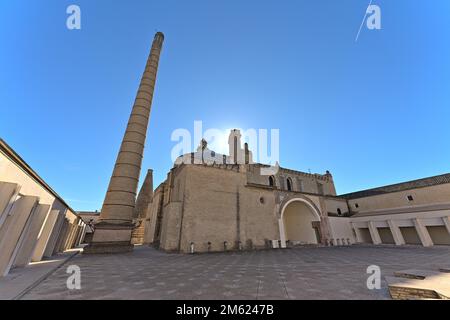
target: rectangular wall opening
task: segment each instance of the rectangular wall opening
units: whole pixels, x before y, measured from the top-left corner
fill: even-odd
[[[450,245],[450,235],[447,230],[445,226],[428,226],[426,227],[432,240],[434,245]]]
[[[395,244],[395,241],[393,237],[392,233],[389,227],[381,227],[383,228],[378,228],[379,236],[380,234],[381,242],[384,244]]]

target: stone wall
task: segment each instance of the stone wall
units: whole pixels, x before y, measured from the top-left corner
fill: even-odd
[[[280,240],[280,203],[283,197],[301,195],[298,191],[289,191],[271,187],[267,185],[267,175],[263,180],[253,165],[185,165],[175,166],[169,173],[165,182],[155,190],[152,204],[147,213],[144,243],[152,244],[166,251],[185,252],[198,252],[234,250],[245,250],[271,247],[273,240]],[[321,215],[321,195],[305,194]],[[323,221],[319,223],[324,239],[330,235],[326,211]],[[326,184],[333,184],[332,179],[328,176],[316,178],[311,174],[310,179],[317,179]],[[159,215],[160,235],[157,235]],[[334,189],[334,185],[327,190]]]
[[[85,229],[84,224],[75,212],[39,177],[36,172],[23,161],[4,141],[0,139],[0,276],[7,274],[12,267],[23,267],[32,261],[40,261],[44,257],[48,257],[76,246],[80,243]]]

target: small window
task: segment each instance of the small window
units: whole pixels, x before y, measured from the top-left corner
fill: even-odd
[[[340,217],[342,214],[341,210],[339,207],[337,210],[337,213]]]
[[[275,177],[271,176],[269,178],[269,186],[274,187],[274,178]]]
[[[359,204],[357,203],[353,204],[355,205],[355,208],[359,208]]]
[[[214,157],[215,157],[216,154],[215,151],[211,151],[211,156]]]
[[[287,180],[287,189],[288,191],[292,191],[292,180],[293,179],[289,178]]]
[[[303,180],[297,180],[298,182],[298,187],[297,185],[298,191],[302,192],[303,190]]]
[[[408,195],[407,197],[408,201],[413,201],[414,199],[412,195]]]

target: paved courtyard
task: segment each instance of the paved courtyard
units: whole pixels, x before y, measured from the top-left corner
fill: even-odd
[[[23,299],[390,299],[384,278],[399,270],[412,268],[421,269],[434,269],[450,263],[450,247],[390,247],[352,246],[350,247],[308,247],[280,250],[268,250],[237,253],[187,254],[169,254],[147,247],[137,247],[133,253],[117,255],[77,255],[24,296]],[[378,290],[368,290],[366,286],[367,275],[366,270],[369,265],[379,265],[382,273],[382,288]],[[74,264],[81,268],[81,290],[68,290],[66,286],[68,275],[65,268]]]

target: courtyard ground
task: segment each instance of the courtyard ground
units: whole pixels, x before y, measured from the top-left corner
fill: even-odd
[[[241,252],[201,254],[169,254],[148,247],[138,246],[132,253],[112,255],[77,255],[22,297],[22,299],[390,299],[384,277],[393,275],[394,271],[405,269],[427,269],[436,270],[441,266],[450,264],[450,247],[446,246],[426,248],[411,246],[394,247],[357,245],[348,247],[308,247]],[[381,270],[381,290],[369,290],[365,284],[369,276],[366,272],[368,265],[378,265]],[[66,281],[70,275],[65,272],[70,265],[80,266],[81,276],[81,290],[67,290]]]

